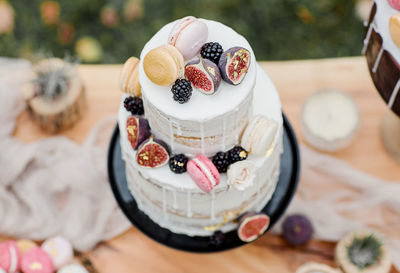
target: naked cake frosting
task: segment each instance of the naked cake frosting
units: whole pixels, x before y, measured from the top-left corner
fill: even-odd
[[[123,157],[125,161],[128,185],[140,209],[159,225],[174,232],[191,236],[208,236],[217,231],[227,232],[235,229],[240,230],[242,240],[257,238],[268,228],[269,216],[259,213],[272,197],[278,181],[280,169],[280,156],[283,150],[283,124],[280,100],[276,90],[268,76],[257,63],[253,50],[245,38],[229,27],[218,22],[189,16],[165,25],[155,34],[144,47],[139,59],[132,57],[125,63],[121,77],[121,88],[123,92],[118,117]],[[248,234],[253,225],[259,227],[255,234]],[[237,224],[242,223],[241,229]]]

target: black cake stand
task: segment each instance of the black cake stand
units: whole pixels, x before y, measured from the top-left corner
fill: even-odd
[[[108,171],[111,187],[115,197],[120,207],[132,224],[142,232],[154,240],[160,243],[173,248],[186,251],[203,253],[214,252],[235,248],[246,244],[239,239],[235,230],[224,234],[224,240],[218,244],[213,243],[210,236],[201,237],[199,236],[193,237],[174,233],[166,229],[161,227],[150,219],[147,215],[140,211],[134,198],[129,191],[125,174],[125,164],[122,158],[120,143],[120,133],[117,125],[114,132],[110,143],[108,157]],[[281,156],[280,175],[276,190],[271,199],[262,211],[270,216],[270,224],[269,229],[274,225],[283,214],[290,202],[296,190],[300,172],[300,158],[297,140],[290,124],[285,115],[283,113],[284,125],[284,134],[283,139],[284,151]]]

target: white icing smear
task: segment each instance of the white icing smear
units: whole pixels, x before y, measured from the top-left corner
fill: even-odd
[[[387,0],[375,0],[377,6],[377,10],[374,21],[375,25],[375,30],[382,36],[383,42],[383,46],[395,59],[400,64],[400,48],[396,46],[391,37],[389,29],[389,21],[391,16],[400,12],[391,7]]]
[[[144,73],[142,60],[140,63],[139,72],[139,80],[142,87],[142,93],[144,100],[149,100],[155,107],[166,115],[178,120],[204,121],[209,120],[226,113],[237,107],[252,91],[255,83],[257,69],[255,56],[251,47],[245,38],[234,31],[233,29],[218,22],[203,19],[199,19],[206,23],[209,29],[209,36],[207,41],[218,41],[225,50],[235,46],[240,46],[249,50],[251,54],[251,63],[247,74],[241,84],[234,86],[227,83],[222,80],[218,91],[212,95],[206,95],[194,89],[191,98],[187,103],[180,104],[173,100],[171,90],[171,86],[159,86],[150,81]],[[172,22],[163,27],[160,31],[156,33],[150,41],[145,46],[139,58],[143,60],[145,56],[150,50],[167,43],[169,34],[175,22]]]

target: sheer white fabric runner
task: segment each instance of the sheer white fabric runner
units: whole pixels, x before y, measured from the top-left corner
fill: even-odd
[[[26,72],[30,67],[29,62],[0,59],[0,234],[35,239],[43,239],[59,234],[69,239],[77,250],[87,250],[95,246],[99,241],[111,238],[128,229],[130,225],[118,207],[113,196],[108,183],[106,167],[107,146],[116,121],[115,117],[109,118],[101,122],[93,128],[83,144],[79,145],[64,137],[52,137],[26,145],[12,137],[17,117],[25,107],[19,91],[20,83],[25,81]]]
[[[30,68],[29,63],[22,61],[0,59],[0,220],[0,234],[37,239],[43,239],[59,233],[71,240],[78,250],[88,250],[101,241],[117,235],[128,229],[130,225],[117,206],[109,186],[106,171],[106,149],[115,121],[115,117],[103,121],[94,127],[83,145],[79,145],[63,137],[52,137],[26,145],[12,137],[17,117],[24,108],[24,103],[19,94],[19,84],[24,81],[25,72]],[[369,227],[374,228],[386,235],[397,267],[400,270],[400,181],[396,182],[384,181],[357,170],[344,162],[327,155],[319,153],[301,145],[302,166],[301,181],[296,195],[286,214],[303,213],[311,219],[315,228],[315,237],[324,240],[337,241],[345,234],[358,228]],[[274,231],[279,233],[281,224],[275,226]]]
[[[322,154],[302,145],[301,149],[302,169],[301,178],[296,195],[285,214],[299,213],[307,216],[312,221],[315,231],[315,238],[330,241],[338,241],[347,233],[362,228],[373,228],[384,235],[393,256],[393,261],[396,267],[400,270],[400,181],[394,182],[382,180],[355,169],[348,164],[331,156]],[[280,233],[281,223],[275,226],[274,231]]]

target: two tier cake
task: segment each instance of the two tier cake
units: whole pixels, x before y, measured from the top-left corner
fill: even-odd
[[[140,209],[159,225],[174,232],[191,236],[209,236],[217,230],[225,232],[238,228],[238,217],[251,214],[252,218],[245,223],[253,221],[261,234],[268,226],[268,216],[258,213],[272,197],[278,180],[280,168],[280,155],[283,149],[282,139],[283,127],[280,101],[277,92],[269,78],[258,64],[251,47],[245,38],[221,23],[189,16],[166,25],[145,45],[139,60],[133,57],[128,60],[124,66],[121,78],[121,88],[125,93],[122,97],[118,120],[121,137],[121,146],[126,166],[126,175],[130,190]],[[252,238],[252,234],[243,234],[244,240]]]

